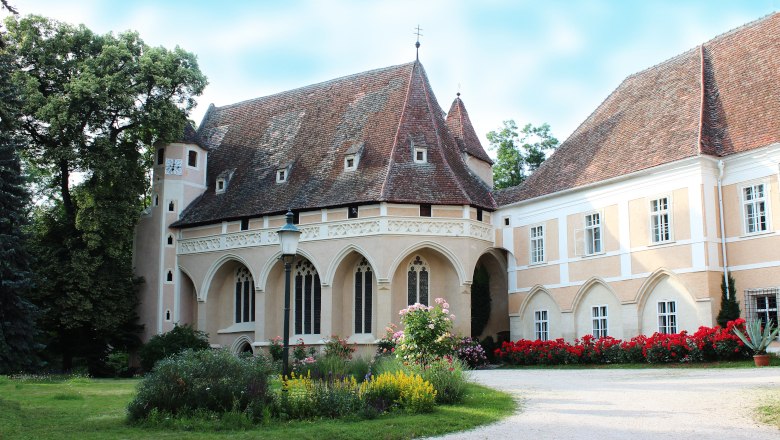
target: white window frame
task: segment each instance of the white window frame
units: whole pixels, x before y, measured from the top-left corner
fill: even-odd
[[[657,332],[663,334],[673,334],[678,333],[678,324],[677,305],[675,300],[662,300],[657,302],[657,319],[658,325]]]
[[[357,169],[358,163],[358,158],[356,154],[350,154],[346,156],[345,155],[344,163],[344,167],[346,171],[353,171]],[[351,167],[349,163],[351,159],[352,162]]]
[[[603,337],[609,336],[608,315],[608,305],[604,304],[599,305],[595,305],[591,307],[591,312],[592,334],[596,339]]]
[[[603,213],[600,211],[595,211],[584,214],[583,219],[583,247],[584,255],[587,256],[596,255],[604,253]],[[594,224],[588,225],[588,219],[590,216],[592,222],[593,216],[598,216],[598,224]],[[595,247],[597,241],[599,245],[598,251]],[[595,237],[596,231],[598,231],[598,238]]]
[[[187,168],[196,170],[200,168],[200,161],[201,163],[200,155],[199,151],[196,150],[191,148],[187,148],[186,159]],[[195,159],[196,165],[194,166],[189,165],[189,158],[190,152],[194,152],[196,154]]]
[[[289,172],[287,168],[281,168],[276,170],[276,183],[283,183],[287,181],[289,177]]]
[[[545,235],[546,233],[544,224],[540,224],[529,227],[529,264],[542,264],[546,262],[545,241]],[[535,231],[538,231],[537,235],[535,235]]]
[[[771,211],[769,190],[770,186],[766,180],[756,181],[745,184],[740,187],[741,210],[743,231],[744,235],[757,235],[766,233],[771,231]],[[749,205],[756,209],[762,202],[764,208],[763,212],[765,219],[765,229],[750,231],[751,223],[747,213]],[[749,187],[755,192],[756,187],[761,187],[762,191],[762,196],[752,198],[751,200],[747,200],[745,192]]]
[[[421,147],[415,147],[413,151],[413,159],[415,163],[427,163],[427,148]],[[417,159],[418,153],[422,153],[422,159]]]
[[[226,190],[227,184],[227,180],[224,178],[219,178],[216,180],[215,187],[215,192],[218,194],[224,193]],[[221,183],[221,187],[220,189],[220,185]]]
[[[650,243],[654,245],[668,243],[673,241],[672,218],[672,199],[670,195],[663,195],[650,199],[648,203],[649,207],[649,221]],[[656,221],[660,225],[664,218],[665,217],[665,224],[668,237],[664,239],[661,237],[660,230],[658,236],[656,233]],[[660,210],[661,202],[665,199],[666,201],[666,207]],[[653,211],[653,205],[655,201],[659,209]]]
[[[536,340],[549,341],[549,314],[548,310],[534,310],[534,335]]]

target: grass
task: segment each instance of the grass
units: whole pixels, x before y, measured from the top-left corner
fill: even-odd
[[[126,424],[125,409],[135,392],[138,379],[121,379],[117,380],[49,378],[42,380],[34,378],[17,379],[0,376],[0,439],[102,439],[149,438],[204,439],[221,438],[244,439],[261,437],[265,439],[313,439],[317,438],[393,440],[438,435],[472,428],[497,421],[512,414],[518,408],[510,395],[474,384],[469,384],[464,404],[440,406],[432,413],[420,415],[387,415],[371,420],[350,421],[332,420],[273,422],[267,426],[254,426],[236,430],[226,430],[223,421],[192,423],[172,423],[164,428],[145,428]]]
[[[766,392],[766,395],[762,396],[761,402],[756,410],[756,419],[760,422],[774,426],[780,429],[780,389],[774,389]]]
[[[755,368],[753,358],[745,360],[710,362],[678,363],[653,363],[605,364],[581,364],[559,365],[533,365],[523,366],[503,365],[499,368],[506,369],[654,369],[661,368],[684,369],[700,369],[723,368]],[[780,366],[780,357],[773,355],[770,359],[770,366],[775,367]]]

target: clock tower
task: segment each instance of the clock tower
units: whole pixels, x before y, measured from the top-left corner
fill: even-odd
[[[206,187],[207,163],[207,151],[192,128],[188,127],[183,140],[165,145],[155,145],[155,160],[152,172],[152,182],[150,202],[137,226],[134,254],[136,272],[145,279],[140,294],[140,310],[144,326],[144,339],[171,330],[175,324],[195,324],[192,320],[193,299],[187,297],[181,286],[183,278],[179,271],[176,252],[179,235],[178,230],[170,228],[188,204],[203,193]]]

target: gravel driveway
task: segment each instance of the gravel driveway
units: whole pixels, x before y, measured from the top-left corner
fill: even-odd
[[[447,439],[733,439],[780,439],[780,430],[754,422],[751,414],[764,390],[780,387],[780,367],[754,369],[650,369],[628,370],[612,369],[554,370],[486,370],[474,372],[472,377],[479,383],[512,393],[521,404],[521,411],[502,422],[474,430],[441,437]]]

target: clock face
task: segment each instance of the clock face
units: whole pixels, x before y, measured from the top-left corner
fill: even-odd
[[[182,175],[182,159],[173,159],[167,158],[165,165],[165,174],[172,175]]]

